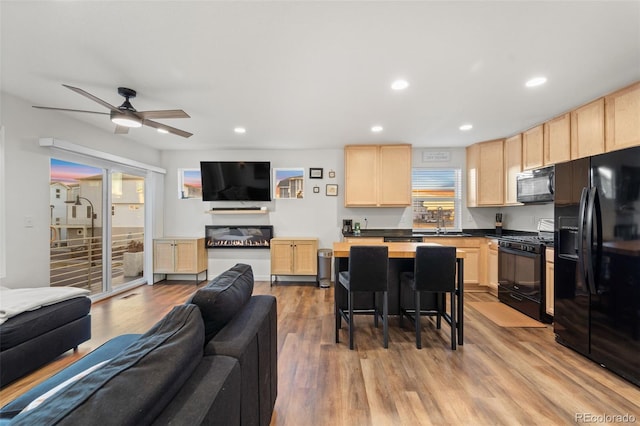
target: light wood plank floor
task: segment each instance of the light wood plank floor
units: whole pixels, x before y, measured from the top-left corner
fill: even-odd
[[[553,328],[500,328],[469,306],[465,307],[465,344],[456,351],[450,351],[447,325],[438,331],[429,319],[424,326],[422,351],[415,348],[413,330],[399,328],[397,317],[390,320],[390,349],[383,349],[381,329],[374,329],[371,317],[356,317],[356,351],[348,350],[346,328],[343,324],[340,344],[334,344],[333,289],[322,289],[309,285],[281,285],[270,287],[268,282],[256,282],[255,294],[275,294],[278,299],[278,317],[279,389],[272,425],[461,425],[560,425],[582,423],[576,416],[631,415],[640,423],[640,389],[554,341]],[[195,289],[194,283],[172,282],[141,287],[119,296],[97,303],[92,307],[93,337],[74,354],[70,352],[42,369],[0,390],[0,404],[4,404],[114,336],[124,333],[143,333],[176,304],[184,302]],[[495,300],[494,296],[484,293],[469,293],[466,300]],[[615,423],[612,416],[608,421],[591,423]]]

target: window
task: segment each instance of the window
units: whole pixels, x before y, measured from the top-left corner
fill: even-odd
[[[461,231],[461,223],[461,169],[412,168],[412,189],[413,229]]]

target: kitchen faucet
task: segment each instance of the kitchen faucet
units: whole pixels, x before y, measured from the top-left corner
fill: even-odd
[[[438,206],[437,210],[436,221],[437,219],[436,226],[436,234],[440,234],[441,230],[441,225],[443,229],[444,227],[444,231],[446,234],[446,228],[444,219],[443,214],[443,208],[440,206]]]

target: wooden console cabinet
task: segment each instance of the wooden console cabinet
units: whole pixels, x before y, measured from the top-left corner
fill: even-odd
[[[307,237],[294,237],[290,238],[279,237],[271,239],[270,247],[271,263],[271,285],[274,281],[274,276],[281,275],[296,275],[309,276],[317,275],[317,258],[318,242],[317,238]]]
[[[208,267],[207,262],[207,254],[204,238],[186,237],[167,237],[154,240],[153,248],[154,268],[154,274],[195,274],[197,283],[200,273],[205,272],[205,278],[206,280]]]

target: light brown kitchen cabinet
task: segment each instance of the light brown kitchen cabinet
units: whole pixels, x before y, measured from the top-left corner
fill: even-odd
[[[300,237],[290,238],[278,237],[271,239],[270,247],[271,265],[271,277],[273,283],[273,277],[279,275],[299,275],[304,276],[313,275],[317,275],[317,258],[318,242],[317,238],[309,237]]]
[[[487,245],[488,249],[487,255],[487,282],[489,289],[490,293],[497,297],[498,295],[498,241],[493,239],[488,241]]]
[[[518,205],[517,198],[517,184],[516,177],[522,170],[522,135],[519,134],[506,139],[504,143],[504,159],[505,181],[504,186],[505,190],[504,201],[504,205]]]
[[[485,243],[485,238],[477,237],[423,237],[423,242],[435,243],[445,246],[449,246],[459,248],[465,252],[464,265],[464,278],[465,290],[476,290],[480,287],[482,274],[481,265],[481,245]]]
[[[343,240],[345,242],[350,242],[369,243],[380,243],[384,242],[384,237],[344,237]]]
[[[545,309],[546,313],[552,316],[554,315],[554,248],[546,248],[545,255]]]
[[[154,264],[154,273],[161,274],[195,274],[197,280],[200,273],[208,271],[207,260],[207,254],[204,238],[176,237],[166,237],[164,238],[154,239],[154,250],[153,254]]]
[[[467,180],[467,207],[478,207],[478,199],[477,197],[478,193],[479,155],[479,144],[474,144],[466,147],[466,158]]]
[[[479,144],[479,159],[477,203],[479,206],[490,205],[502,205],[504,201],[504,139],[485,142]]]
[[[571,160],[571,126],[570,113],[566,113],[549,121],[544,124],[544,165],[550,165]]]
[[[411,144],[397,144],[395,145],[353,145],[345,146],[345,207],[402,207],[411,205]]]
[[[639,82],[605,97],[606,150],[609,151],[640,145],[640,82]]]
[[[544,155],[543,151],[544,143],[544,138],[543,125],[539,125],[522,133],[522,164],[523,170],[529,170],[541,167],[544,163]]]
[[[491,206],[502,205],[504,202],[504,182],[505,178],[504,173],[504,139],[500,139],[476,144],[466,147],[467,173],[467,207]]]
[[[605,152],[605,141],[604,102],[604,98],[600,98],[571,112],[571,158],[574,159],[600,154]]]

